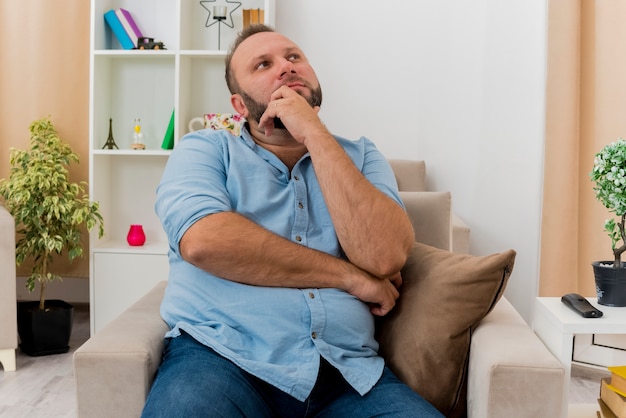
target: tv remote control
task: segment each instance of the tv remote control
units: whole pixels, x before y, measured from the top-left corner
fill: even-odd
[[[578,294],[574,293],[563,295],[561,299],[563,303],[582,316],[586,318],[598,318],[603,316],[603,312],[597,309],[592,305],[582,296]]]

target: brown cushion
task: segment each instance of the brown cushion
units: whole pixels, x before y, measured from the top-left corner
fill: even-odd
[[[397,376],[431,403],[447,416],[463,416],[466,408],[466,377],[471,333],[473,329],[490,311],[502,295],[513,267],[516,253],[512,250],[487,256],[474,256],[449,252],[416,242],[403,271],[403,284],[400,297],[394,310],[377,323],[377,337],[380,344],[380,353]]]

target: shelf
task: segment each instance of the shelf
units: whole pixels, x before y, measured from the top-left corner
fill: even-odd
[[[150,149],[142,150],[123,149],[117,150],[102,149],[98,150],[93,150],[93,155],[125,156],[140,157],[159,156],[168,157],[171,153],[172,150],[154,150]]]
[[[181,50],[180,53],[181,56],[189,56],[210,57],[224,57],[227,55],[227,51],[221,50]]]
[[[130,58],[159,57],[170,57],[178,55],[201,56],[208,56],[223,57],[227,55],[227,50],[221,50],[193,49],[187,49],[178,51],[172,50],[130,50],[108,49],[107,49],[93,51],[95,56]]]
[[[120,57],[127,58],[136,58],[155,57],[172,57],[176,55],[176,51],[170,50],[131,50],[109,49],[105,49],[101,50],[95,50],[93,55],[100,56]]]
[[[91,136],[93,151],[100,150],[108,138],[109,126],[109,118],[113,120],[113,136],[118,146],[122,149],[131,150],[134,117],[140,117],[145,146],[152,150],[159,150],[163,140],[175,103],[176,76],[174,55],[148,54],[135,54],[125,55],[99,55],[94,58],[92,111],[94,125]]]
[[[118,240],[103,240],[97,241],[93,244],[93,253],[136,254],[144,254],[167,255],[168,251],[168,244],[165,242],[147,242],[142,246],[130,246],[126,241]]]

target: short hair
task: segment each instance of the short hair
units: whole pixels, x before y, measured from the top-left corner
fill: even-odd
[[[241,31],[238,34],[230,48],[225,60],[225,78],[227,86],[231,94],[238,93],[239,86],[231,70],[231,63],[233,55],[241,43],[253,35],[264,32],[274,32],[274,29],[264,24],[253,24],[246,27]]]

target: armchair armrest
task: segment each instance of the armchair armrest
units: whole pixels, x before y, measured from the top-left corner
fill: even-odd
[[[470,240],[470,229],[461,218],[457,215],[453,213],[452,216],[452,251],[456,253],[462,253],[469,254]]]
[[[77,390],[78,412],[79,417],[139,417],[161,360],[164,335],[169,329],[159,314],[160,305],[167,281],[162,281],[119,316],[93,336],[74,353],[74,365]]]
[[[535,417],[561,417],[561,405],[564,388],[565,371],[559,361],[553,356],[510,303],[503,297],[487,317],[483,319],[474,332],[471,341],[469,364],[467,401],[468,405],[468,417],[492,418],[509,416],[534,418]]]
[[[16,367],[16,357],[15,350],[18,346],[17,325],[16,278],[15,241],[15,223],[13,218],[6,208],[0,204],[0,362],[5,371],[15,371]]]

